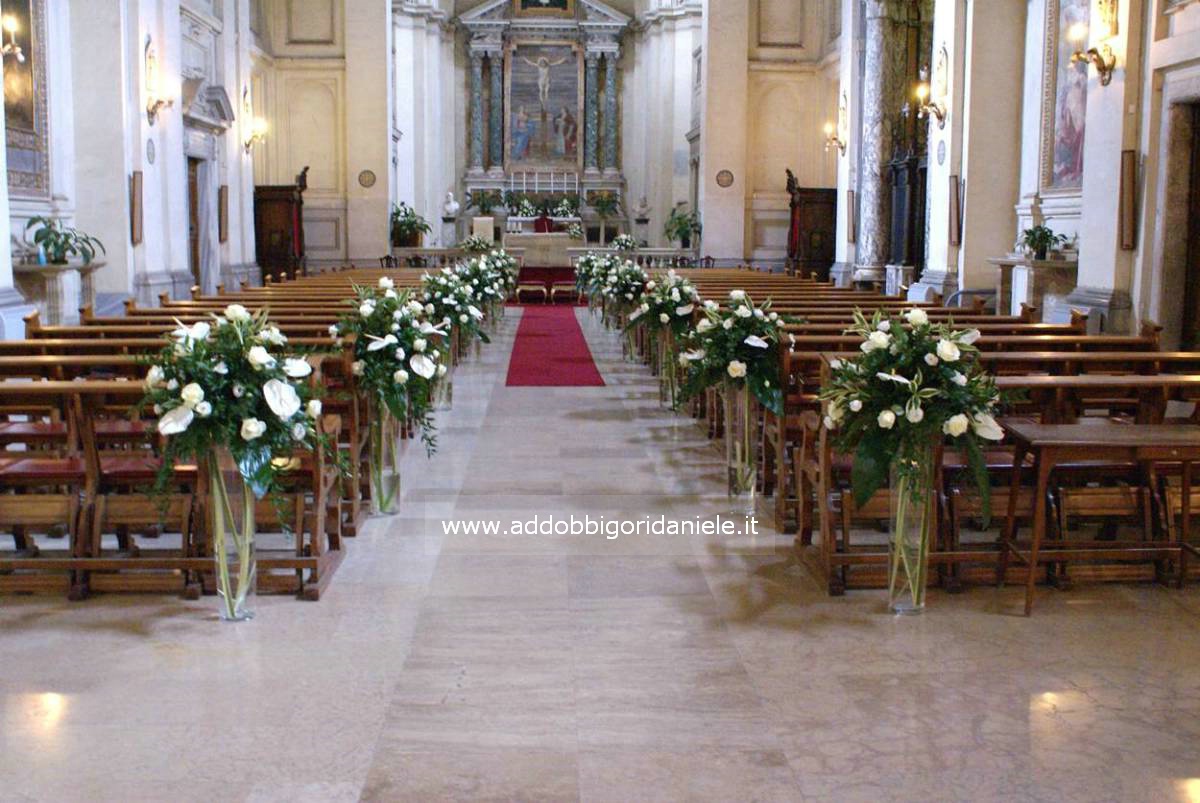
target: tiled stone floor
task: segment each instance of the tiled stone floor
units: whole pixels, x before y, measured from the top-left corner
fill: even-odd
[[[416,450],[407,455],[403,514],[376,521],[355,541],[327,597],[316,604],[260,597],[255,622],[234,626],[213,622],[211,600],[190,603],[163,596],[107,596],[74,605],[50,597],[0,598],[0,800],[86,801],[387,800],[1175,800],[1200,799],[1200,589],[1080,585],[1068,593],[1040,590],[1034,619],[1017,618],[1019,589],[974,588],[952,599],[934,591],[924,617],[892,619],[875,591],[831,599],[787,555],[787,538],[622,537],[442,535],[443,518],[565,516],[714,515],[722,510],[719,454],[688,421],[663,412],[644,368],[622,363],[617,339],[579,311],[608,388],[505,388],[502,379],[519,311],[512,310],[497,341],[457,375],[454,410],[441,421],[441,453],[429,462]]]

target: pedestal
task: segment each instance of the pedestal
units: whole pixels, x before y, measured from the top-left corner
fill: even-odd
[[[46,325],[78,325],[82,293],[80,273],[77,265],[13,265],[15,282],[22,295],[38,308],[42,323]]]
[[[922,275],[920,280],[910,285],[907,297],[910,301],[924,302],[930,301],[936,296],[940,296],[943,302],[948,299],[958,290],[957,274],[948,271],[927,269]]]
[[[458,243],[459,239],[457,229],[457,218],[443,216],[441,219],[442,223],[440,235],[440,242],[443,247],[451,247]]]
[[[889,295],[897,295],[903,292],[912,285],[915,274],[915,267],[910,265],[886,265],[885,270],[885,292]]]
[[[1128,333],[1131,328],[1131,299],[1127,293],[1107,288],[1096,288],[1076,287],[1065,295],[1047,294],[1044,298],[1043,321],[1049,323],[1069,323],[1073,309],[1088,313],[1087,330],[1089,334],[1108,333]]]
[[[848,287],[852,285],[854,270],[854,264],[843,262],[837,262],[831,267],[830,274],[830,278],[834,285],[838,287]]]
[[[988,262],[996,267],[997,310],[999,314],[1020,315],[1022,303],[1045,310],[1045,300],[1048,295],[1065,296],[1073,291],[1077,279],[1078,265],[1077,260],[1028,260],[1022,257],[989,258]]]

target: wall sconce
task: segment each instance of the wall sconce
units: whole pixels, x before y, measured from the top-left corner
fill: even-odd
[[[9,41],[5,42],[0,47],[0,54],[4,57],[13,56],[18,63],[25,63],[25,58],[22,49],[17,43],[16,38],[16,34],[18,30],[18,23],[15,17],[8,15],[4,15],[2,22],[2,26],[5,33],[7,33]]]
[[[834,124],[831,122],[827,122],[824,127],[825,141],[825,151],[829,151],[831,147],[836,147],[841,154],[845,154],[847,145],[845,141],[839,137]]]
[[[947,111],[944,102],[930,99],[930,86],[927,80],[927,70],[923,69],[921,73],[921,80],[914,91],[917,102],[917,116],[919,120],[931,116],[936,117],[939,129],[944,129]]]
[[[254,117],[250,125],[249,135],[244,142],[244,150],[248,154],[256,143],[265,140],[268,129],[268,124],[266,120],[260,117]]]
[[[146,112],[149,125],[154,125],[158,114],[162,109],[172,107],[175,99],[166,96],[163,90],[161,73],[158,63],[156,53],[148,35],[144,52],[145,66],[145,73],[144,77],[147,99]]]
[[[1108,43],[1101,44],[1099,48],[1094,46],[1084,51],[1083,46],[1087,43],[1088,29],[1086,23],[1075,23],[1068,31],[1068,37],[1070,41],[1076,44],[1076,49],[1071,56],[1071,63],[1092,63],[1095,67],[1099,77],[1100,85],[1105,86],[1110,84],[1116,65],[1116,57]]]

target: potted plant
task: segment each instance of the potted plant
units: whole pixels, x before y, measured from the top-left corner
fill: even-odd
[[[591,206],[601,221],[601,230],[600,243],[604,243],[606,238],[607,224],[609,219],[617,216],[620,211],[620,204],[618,199],[612,192],[603,191],[593,195],[591,199]]]
[[[1037,225],[1031,228],[1024,230],[1022,238],[1023,245],[1033,253],[1034,259],[1039,260],[1047,259],[1049,249],[1066,242],[1068,238],[1064,235],[1057,234],[1047,226]]]
[[[402,202],[394,206],[391,215],[391,237],[393,246],[404,248],[420,247],[423,234],[429,233],[432,229],[425,219],[417,213],[415,209]]]
[[[43,250],[49,263],[57,265],[67,265],[71,255],[81,258],[83,264],[89,264],[96,255],[97,250],[106,254],[104,246],[99,240],[74,228],[64,226],[57,220],[48,217],[34,216],[26,223],[25,232],[37,225],[42,226],[33,235],[33,242]]]
[[[686,212],[684,206],[679,206],[672,210],[664,228],[664,233],[670,242],[679,241],[682,248],[687,249],[691,247],[691,239],[693,235],[700,235],[702,227],[696,212]]]
[[[501,203],[501,197],[499,191],[489,190],[481,190],[476,192],[467,194],[468,205],[476,207],[480,214],[486,216],[492,214],[493,209]]]

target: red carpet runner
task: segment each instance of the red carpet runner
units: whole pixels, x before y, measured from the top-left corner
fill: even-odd
[[[574,306],[531,305],[524,308],[511,355],[506,386],[604,386],[604,381],[595,365],[583,333],[576,319]]]

